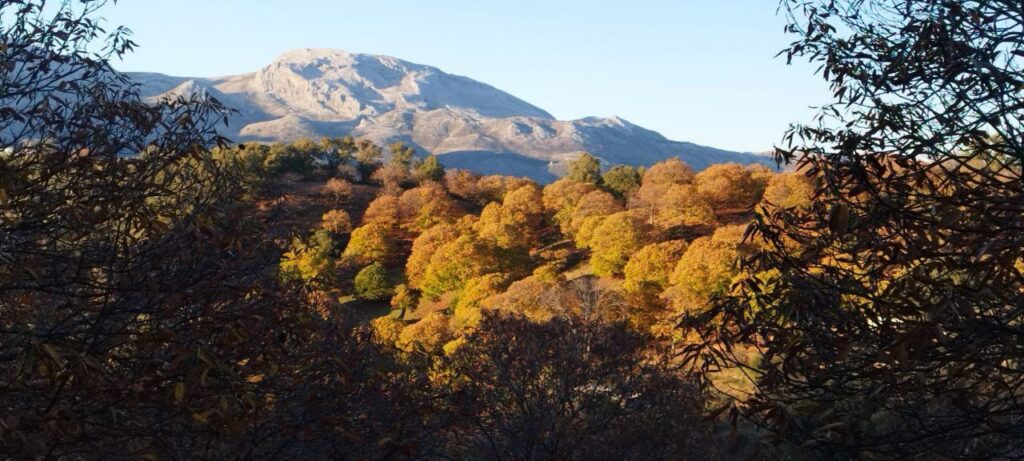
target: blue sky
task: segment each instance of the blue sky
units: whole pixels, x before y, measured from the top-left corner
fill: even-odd
[[[561,119],[617,115],[674,139],[736,150],[762,151],[777,143],[790,122],[810,120],[813,106],[827,102],[826,86],[807,64],[788,66],[774,55],[788,43],[774,0],[636,0],[628,1],[527,0],[511,1],[479,0],[122,0],[102,13],[111,25],[124,25],[132,29],[140,48],[116,66],[123,70],[160,72],[180,76],[216,76],[256,71],[286,49],[304,47],[337,48],[353,52],[384,54],[436,67],[496,86],[546,110]]]

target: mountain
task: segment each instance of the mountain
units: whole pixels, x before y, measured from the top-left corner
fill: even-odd
[[[184,78],[152,73],[131,73],[131,77],[139,83],[143,96],[153,100],[180,95],[211,95],[238,111],[224,135],[236,140],[270,142],[351,134],[358,138],[369,138],[382,145],[401,140],[424,152],[435,153],[448,168],[466,168],[480,172],[528,176],[543,182],[553,180],[563,164],[586,150],[608,164],[648,165],[676,155],[698,170],[714,163],[731,162],[772,164],[770,157],[728,151],[673,140],[616,117],[558,121],[544,110],[486,84],[434,68],[389,57],[323,49],[303,49],[286,52],[269,65],[254,73],[217,78]]]

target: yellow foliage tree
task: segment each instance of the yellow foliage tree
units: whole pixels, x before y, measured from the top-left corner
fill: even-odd
[[[699,238],[693,241],[677,264],[670,279],[672,286],[665,294],[665,298],[677,309],[688,309],[700,306],[708,301],[713,295],[726,293],[732,280],[737,274],[737,259],[742,255],[755,251],[760,246],[755,242],[743,242],[743,236],[746,226],[737,225],[720,227],[712,236]]]
[[[611,215],[606,218],[596,227],[590,240],[591,256],[591,267],[594,273],[599,276],[612,276],[621,274],[631,255],[638,251],[650,242],[652,238],[652,230],[645,219],[634,212],[627,211]]]
[[[784,208],[793,208],[806,209],[811,205],[815,189],[815,186],[812,179],[801,173],[782,173],[773,176],[767,186],[762,200],[762,204],[768,204]]]
[[[352,228],[351,218],[348,213],[343,210],[338,209],[326,212],[321,219],[321,228],[334,234],[345,234],[351,232]]]
[[[429,314],[419,321],[404,328],[399,336],[398,346],[408,351],[421,350],[436,354],[441,353],[444,345],[456,337],[449,324],[449,317],[439,312]]]
[[[482,316],[481,303],[486,299],[501,293],[507,285],[507,276],[503,274],[492,273],[470,279],[466,283],[453,307],[452,327],[456,329],[473,328],[478,324]]]
[[[398,201],[398,210],[400,226],[405,233],[415,235],[440,223],[453,223],[461,216],[462,212],[458,205],[441,185],[432,181],[426,181],[421,186],[408,190],[401,194]]]
[[[481,306],[486,309],[500,310],[524,315],[531,320],[538,322],[545,322],[558,315],[556,306],[562,306],[556,296],[552,297],[552,288],[556,286],[554,282],[538,277],[531,276],[511,284],[505,292],[492,296],[481,301]]]
[[[345,204],[352,200],[354,193],[354,189],[351,183],[343,179],[335,178],[329,179],[324,187],[324,191],[338,204]]]
[[[470,279],[492,272],[496,272],[500,265],[495,254],[493,247],[482,241],[472,232],[467,232],[454,240],[439,247],[432,255],[429,263],[424,270],[420,287],[424,295],[431,299],[437,299],[443,294],[461,290]]]
[[[280,271],[284,278],[316,283],[320,282],[335,268],[333,256],[335,243],[329,234],[323,230],[315,232],[306,242],[300,239],[294,239],[291,247],[283,256],[279,264]]]
[[[503,201],[506,194],[527,185],[534,184],[530,179],[499,175],[488,175],[479,178],[476,188],[481,204],[485,204],[491,202],[499,202]]]
[[[392,231],[397,230],[401,221],[399,213],[400,206],[400,202],[397,196],[389,194],[385,194],[376,198],[367,206],[362,219],[362,226],[375,225]]]
[[[638,192],[638,196],[643,202],[654,203],[671,185],[693,183],[695,176],[693,169],[688,165],[677,158],[671,158],[655,164],[646,170],[641,180],[641,186]]]
[[[588,193],[579,199],[572,211],[568,232],[573,236],[579,229],[587,218],[598,216],[606,216],[623,211],[623,205],[611,194],[600,190],[596,190]]]
[[[761,171],[758,178],[754,177],[751,169],[736,163],[714,164],[695,176],[695,184],[698,191],[711,205],[716,210],[747,208],[751,207],[759,201],[766,185],[765,177]]]
[[[697,226],[715,223],[715,216],[714,211],[695,186],[688,184],[674,184],[668,188],[656,203],[654,222],[660,228],[667,229],[679,226]]]
[[[526,185],[507,194],[502,204],[492,203],[487,205],[484,209],[477,224],[477,231],[481,239],[493,241],[499,249],[526,249],[535,246],[538,241],[539,231],[543,222],[543,210],[541,191],[534,185]]]
[[[440,247],[457,239],[461,233],[458,226],[450,224],[439,224],[421,233],[413,242],[411,253],[406,263],[406,276],[409,286],[417,289],[421,289],[426,270],[434,254]]]
[[[359,227],[352,231],[350,240],[342,256],[347,260],[361,265],[376,262],[388,262],[394,255],[396,250],[393,237],[390,229],[376,223],[370,223]]]
[[[419,298],[417,293],[404,284],[400,284],[394,288],[394,294],[391,299],[390,304],[393,310],[398,310],[400,313],[398,317],[404,319],[407,312],[415,311],[419,303]]]
[[[626,292],[639,298],[646,303],[651,303],[668,287],[673,270],[676,266],[688,247],[687,242],[682,240],[673,240],[647,245],[630,257],[624,269],[625,280],[623,286]]]
[[[404,327],[404,322],[397,318],[388,315],[374,319],[370,323],[375,341],[381,344],[392,345],[396,345],[400,338],[401,333]]]
[[[587,194],[599,190],[595,184],[578,182],[568,178],[562,178],[544,187],[543,192],[543,205],[547,212],[554,217],[555,222],[558,223],[564,233],[568,233],[573,210],[580,199]]]

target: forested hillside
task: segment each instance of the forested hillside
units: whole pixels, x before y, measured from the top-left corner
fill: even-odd
[[[220,135],[232,112],[217,100],[188,93],[152,101],[110,63],[135,47],[126,29],[104,29],[100,1],[0,0],[0,457],[7,459],[406,459],[410,460],[1017,459],[1024,457],[1024,144],[1024,13],[1018,0],[781,1],[793,41],[783,56],[817,63],[835,98],[810,124],[793,126],[774,155],[790,172],[723,162],[697,172],[678,158],[643,167],[604,164],[588,153],[567,164],[565,176],[551,183],[444,168],[436,156],[401,143],[382,146],[349,135],[286,143],[236,143]]]

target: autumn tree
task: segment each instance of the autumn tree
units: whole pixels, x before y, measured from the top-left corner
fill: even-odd
[[[535,183],[527,178],[515,177],[500,175],[487,175],[479,178],[476,185],[477,194],[481,204],[484,205],[491,202],[500,202],[504,200],[506,194],[510,192]]]
[[[368,264],[374,262],[388,262],[395,256],[396,250],[393,231],[379,224],[371,223],[359,227],[353,230],[349,241],[342,255],[346,260],[359,264]]]
[[[504,274],[492,273],[470,279],[460,292],[453,308],[452,326],[457,329],[473,328],[478,325],[482,317],[482,303],[487,299],[503,292],[508,285],[509,277]]]
[[[394,293],[391,299],[390,304],[393,310],[397,310],[400,312],[399,317],[400,319],[404,319],[407,312],[415,311],[419,304],[419,294],[404,284],[400,284],[394,288]]]
[[[559,225],[564,233],[569,233],[573,214],[576,205],[584,195],[599,190],[595,184],[579,182],[568,178],[562,178],[544,187],[543,192],[543,203],[546,210]]]
[[[319,283],[326,282],[325,278],[331,275],[335,267],[334,262],[338,252],[334,240],[329,231],[321,229],[317,231],[307,240],[295,239],[290,248],[283,256],[279,265],[283,278],[299,280],[308,282]]]
[[[406,262],[406,275],[409,286],[415,289],[421,289],[428,265],[436,252],[443,246],[456,240],[462,232],[459,226],[441,223],[424,231],[413,241],[411,253]]]
[[[680,184],[692,184],[695,178],[695,174],[692,168],[678,158],[674,157],[657,163],[648,168],[643,175],[641,179],[641,188],[638,190],[640,198],[645,201],[652,202],[656,200],[669,186]]]
[[[596,275],[603,276],[610,276],[621,275],[626,264],[632,255],[652,241],[653,231],[644,218],[636,213],[626,211],[610,215],[597,226],[590,241],[591,255],[591,267]]]
[[[439,246],[431,255],[428,263],[423,270],[422,280],[419,284],[424,295],[429,299],[436,299],[446,293],[459,291],[464,287],[468,280],[489,273],[498,272],[508,263],[499,260],[494,246],[488,242],[481,239],[471,230],[460,235],[452,241]]]
[[[697,190],[715,210],[749,208],[756,204],[760,199],[766,185],[762,171],[756,178],[751,169],[736,163],[714,164],[697,174],[694,181]]]
[[[336,204],[341,205],[347,204],[352,198],[354,193],[354,189],[351,183],[346,180],[337,178],[330,178],[324,187],[324,191],[333,199]]]
[[[570,221],[566,232],[571,235],[576,234],[583,224],[588,218],[608,216],[623,211],[623,206],[612,194],[599,190],[595,190],[581,197],[573,208]]]
[[[502,203],[491,203],[485,207],[477,224],[477,231],[480,238],[493,241],[500,249],[528,249],[537,245],[539,237],[539,231],[543,221],[544,213],[541,190],[535,185],[526,185],[506,194]]]
[[[733,280],[739,273],[738,263],[741,256],[755,254],[759,245],[753,242],[744,241],[743,236],[746,227],[741,225],[719,227],[712,236],[698,238],[691,242],[686,251],[675,266],[670,278],[671,287],[664,295],[679,310],[700,308],[715,296],[727,294]]]
[[[477,184],[481,176],[468,170],[460,169],[446,171],[443,182],[444,186],[451,194],[464,200],[482,205],[487,204],[480,200]]]
[[[781,173],[772,177],[767,186],[762,200],[765,205],[787,208],[798,208],[805,209],[811,206],[815,191],[815,185],[813,179],[799,173]]]
[[[444,345],[455,338],[455,334],[449,324],[449,316],[439,312],[434,312],[427,315],[415,323],[404,328],[400,334],[398,343],[403,349],[412,351],[416,350],[423,351],[436,355],[440,355]]]
[[[624,268],[624,281],[623,288],[629,293],[637,297],[645,304],[655,303],[658,297],[669,285],[671,275],[674,268],[688,247],[687,242],[682,240],[671,240],[664,242],[651,244],[644,247],[630,257],[628,262]]]
[[[352,232],[352,225],[350,216],[343,210],[332,210],[325,213],[321,219],[321,228],[333,234],[346,234]]]
[[[688,185],[693,183],[695,174],[691,167],[677,158],[671,158],[655,164],[646,170],[641,180],[641,185],[635,197],[630,203],[630,208],[645,209],[652,224],[658,211],[658,203],[667,193],[670,188],[679,185]]]
[[[393,162],[389,162],[375,170],[369,178],[382,186],[385,194],[399,194],[403,189],[412,185],[412,177],[407,168]]]
[[[460,206],[451,198],[446,190],[440,184],[433,182],[427,182],[417,187],[403,192],[398,200],[398,213],[399,223],[403,231],[409,235],[416,235],[425,230],[441,223],[453,223],[463,214]]]
[[[655,203],[653,220],[656,225],[664,229],[669,229],[680,226],[697,226],[713,224],[716,220],[714,210],[704,197],[695,186],[687,184],[675,184],[668,188],[662,196]]]

